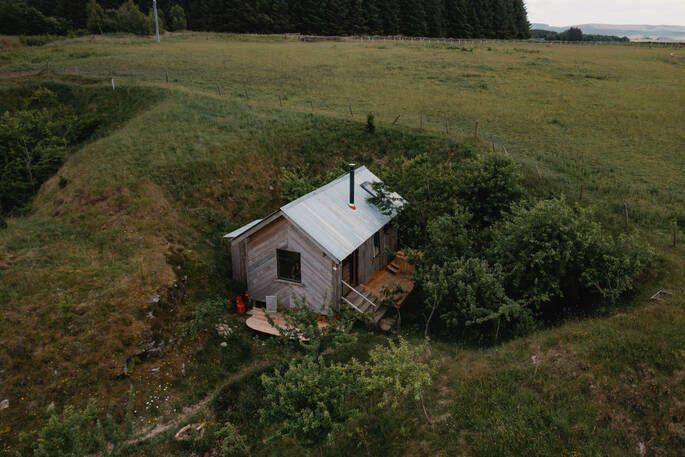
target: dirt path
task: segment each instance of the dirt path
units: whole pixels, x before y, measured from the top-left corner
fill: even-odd
[[[191,418],[209,405],[223,389],[240,380],[261,371],[270,366],[274,362],[261,361],[243,368],[229,377],[199,402],[193,405],[185,407],[177,418],[165,423],[160,423],[145,429],[140,432],[134,437],[124,442],[123,446],[129,446],[138,444],[154,438],[168,431],[177,429]]]

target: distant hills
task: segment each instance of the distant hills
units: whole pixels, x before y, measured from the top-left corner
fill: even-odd
[[[632,41],[681,41],[685,42],[685,26],[653,25],[621,25],[599,24],[584,24],[573,26],[579,27],[586,34],[605,35],[626,36]],[[561,27],[551,26],[547,24],[537,23],[533,23],[530,28],[560,32],[567,30],[571,26]]]

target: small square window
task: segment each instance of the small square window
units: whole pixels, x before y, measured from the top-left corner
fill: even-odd
[[[277,252],[277,277],[279,279],[301,283],[301,258],[300,253],[286,250],[278,249]]]

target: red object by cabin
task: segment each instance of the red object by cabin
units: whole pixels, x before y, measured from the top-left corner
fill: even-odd
[[[237,296],[236,299],[236,309],[239,315],[240,314],[244,314],[246,310],[243,300],[242,296]]]

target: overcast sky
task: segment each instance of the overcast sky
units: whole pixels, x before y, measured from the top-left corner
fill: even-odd
[[[616,24],[680,25],[685,25],[685,0],[526,0],[530,23],[546,23],[550,25],[563,26],[591,23]]]

